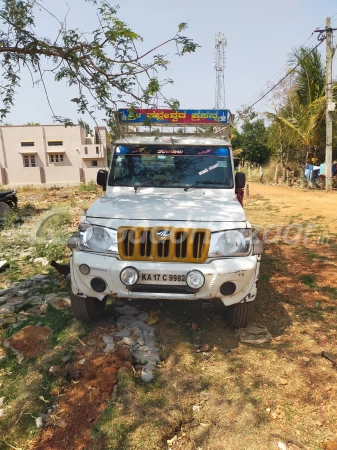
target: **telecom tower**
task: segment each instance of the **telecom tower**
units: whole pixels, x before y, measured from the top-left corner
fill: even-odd
[[[215,100],[215,109],[226,109],[225,96],[225,91],[224,72],[226,64],[226,56],[227,38],[220,32],[216,35],[215,40],[214,63],[214,68],[216,72],[216,77]]]

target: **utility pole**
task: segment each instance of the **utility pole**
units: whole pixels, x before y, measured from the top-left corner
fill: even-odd
[[[332,38],[331,19],[329,16],[326,20],[326,156],[325,160],[326,174],[326,192],[330,192],[332,189],[332,113],[334,110],[334,106],[332,92]]]

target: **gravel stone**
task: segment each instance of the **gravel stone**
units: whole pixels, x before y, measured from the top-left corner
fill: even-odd
[[[122,338],[130,336],[131,334],[130,330],[129,330],[126,328],[123,329],[115,334],[115,337],[119,337]]]
[[[10,293],[12,291],[12,287],[10,288],[8,288],[0,290],[0,297]]]
[[[42,303],[43,301],[43,296],[38,295],[34,295],[36,296],[29,297],[28,302],[32,305],[38,305]]]
[[[15,306],[12,304],[7,303],[0,306],[0,314],[2,315],[11,314],[15,312]]]
[[[160,359],[159,354],[145,351],[142,349],[138,349],[132,352],[132,354],[138,363],[143,364],[153,363],[160,362]]]
[[[133,328],[138,328],[143,331],[152,332],[154,331],[154,328],[143,322],[139,320],[135,320],[137,321],[132,322],[130,326]]]
[[[149,314],[145,312],[142,313],[137,316],[137,320],[139,320],[143,322],[144,322],[149,318]]]
[[[138,308],[127,305],[125,305],[121,307],[116,307],[116,311],[119,315],[123,315],[127,316],[129,315],[133,316],[139,314],[139,312]]]
[[[132,316],[121,316],[118,318],[117,325],[120,326],[126,327],[128,326],[133,322],[135,318]]]
[[[146,364],[143,368],[141,374],[141,379],[146,382],[150,382],[154,378],[153,373],[154,368],[155,370],[155,365],[151,364]]]
[[[43,427],[43,421],[41,417],[36,417],[38,418],[35,418],[36,427],[39,429]]]
[[[35,281],[33,282],[37,281],[42,282],[40,281],[44,280],[48,278],[48,275],[38,274],[34,276],[29,279],[31,281]]]
[[[52,299],[58,297],[59,297],[59,295],[55,293],[49,293],[51,294],[47,294],[44,296],[44,300],[46,304],[47,303]]]
[[[103,341],[106,345],[106,348],[104,350],[105,353],[109,353],[107,352],[114,350],[115,346],[114,339],[112,336],[106,336],[108,335],[104,336],[103,337]]]
[[[0,305],[2,305],[6,303],[9,299],[11,297],[4,296],[2,297],[0,297]]]
[[[29,289],[25,289],[17,291],[18,295],[21,295],[22,296],[28,293],[29,291]]]

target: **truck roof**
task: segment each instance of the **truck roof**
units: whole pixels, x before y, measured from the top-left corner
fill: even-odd
[[[228,146],[232,145],[229,142],[222,139],[216,138],[205,137],[205,138],[193,136],[194,137],[170,136],[160,136],[128,136],[127,138],[119,139],[114,143],[117,145],[129,145],[131,144],[140,145],[190,145],[223,146]]]

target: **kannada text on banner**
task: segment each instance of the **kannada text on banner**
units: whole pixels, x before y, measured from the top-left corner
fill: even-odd
[[[139,109],[133,110],[123,109],[119,109],[119,118],[121,123],[142,123],[150,120],[152,123],[165,123],[208,124],[227,124],[229,115],[230,114],[228,110],[176,110],[155,109],[157,110],[149,109]]]

